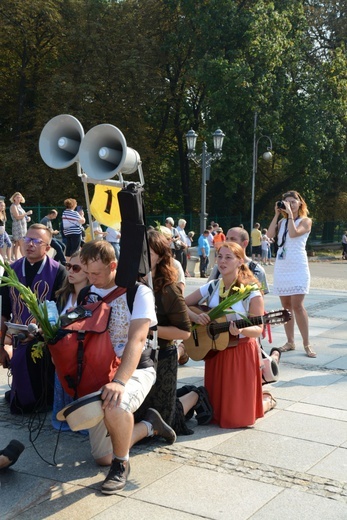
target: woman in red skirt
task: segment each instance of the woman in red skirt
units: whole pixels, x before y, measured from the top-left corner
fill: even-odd
[[[213,422],[221,427],[234,429],[253,425],[257,418],[263,417],[264,413],[274,407],[275,403],[270,394],[262,394],[261,360],[258,339],[262,332],[262,325],[252,325],[247,322],[247,326],[239,329],[232,323],[239,318],[264,315],[264,305],[261,290],[253,290],[246,299],[238,302],[232,307],[233,313],[226,315],[230,321],[229,332],[229,345],[236,344],[207,357],[205,361],[205,384],[214,412]],[[259,283],[245,263],[245,252],[237,243],[227,242],[219,248],[217,256],[217,266],[221,275],[216,286],[211,290],[216,281],[208,282],[186,298],[187,306],[197,305],[202,300],[206,300],[207,305],[211,308],[215,307],[232,292],[233,288],[251,284],[259,287]],[[202,325],[209,324],[210,318],[206,312],[199,314],[189,309],[190,318],[192,322]]]

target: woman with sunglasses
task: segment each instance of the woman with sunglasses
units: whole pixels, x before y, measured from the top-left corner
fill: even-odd
[[[78,295],[81,289],[88,285],[89,281],[87,276],[82,268],[79,250],[71,255],[70,261],[65,264],[65,267],[67,271],[67,277],[61,288],[56,292],[57,304],[60,315],[64,314],[70,309],[76,306]],[[56,414],[63,408],[73,400],[63,389],[58,377],[55,375],[54,399],[52,417],[52,424],[54,428],[63,431],[67,431],[70,429],[66,422],[62,423],[56,419]]]
[[[310,279],[310,274],[305,246],[311,230],[312,221],[308,216],[308,208],[302,196],[296,191],[289,191],[282,195],[282,200],[276,203],[274,217],[268,229],[267,235],[271,239],[277,235],[278,248],[274,270],[273,293],[279,296],[283,307],[292,312],[292,319],[284,325],[287,341],[279,350],[283,352],[295,350],[294,331],[294,325],[296,320],[303,342],[303,346],[307,356],[314,359],[316,355],[310,344],[308,317],[304,304],[305,294],[309,293]]]

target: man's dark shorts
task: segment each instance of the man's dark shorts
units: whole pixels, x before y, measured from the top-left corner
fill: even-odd
[[[262,254],[261,245],[257,246],[253,246],[252,249],[252,254],[255,255],[259,255],[261,256]]]

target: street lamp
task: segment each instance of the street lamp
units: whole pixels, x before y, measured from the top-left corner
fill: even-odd
[[[257,139],[257,112],[255,112],[254,119],[254,129],[253,152],[253,167],[252,184],[251,207],[251,225],[250,227],[252,232],[254,221],[254,210],[255,188],[255,179],[257,171],[258,155],[258,149],[259,141],[264,138],[268,140],[269,145],[266,152],[262,156],[264,160],[268,161],[272,159],[272,141],[270,137],[266,135],[260,135]]]
[[[206,208],[206,184],[210,177],[210,169],[212,162],[222,157],[222,148],[225,135],[219,128],[213,134],[214,153],[207,152],[207,145],[205,141],[202,146],[202,153],[198,156],[195,151],[197,138],[198,136],[193,129],[192,129],[187,132],[186,137],[188,153],[187,154],[188,159],[193,160],[196,164],[202,168],[201,202],[200,225],[200,230],[201,234],[206,228],[207,217]]]

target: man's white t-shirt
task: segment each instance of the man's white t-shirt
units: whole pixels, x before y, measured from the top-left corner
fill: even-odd
[[[132,313],[130,313],[127,303],[127,295],[125,293],[109,303],[112,309],[109,327],[111,341],[117,356],[121,358],[128,339],[128,333],[130,322],[136,319],[149,319],[149,327],[156,325],[157,321],[155,310],[154,294],[150,288],[144,285],[139,285],[134,300]],[[95,293],[101,297],[105,297],[117,287],[115,286],[108,289],[100,289],[92,285],[90,289],[91,293]]]

